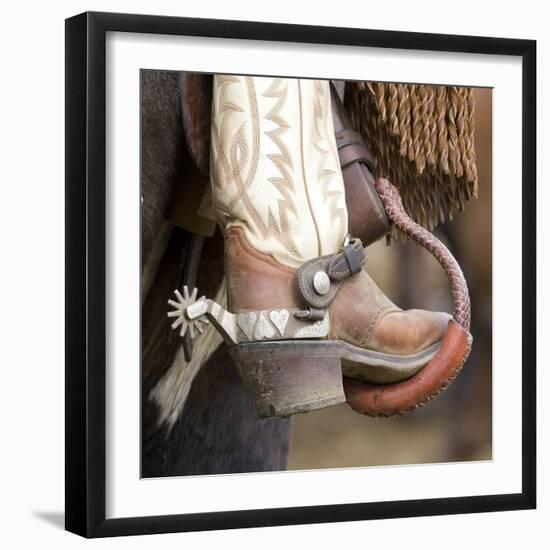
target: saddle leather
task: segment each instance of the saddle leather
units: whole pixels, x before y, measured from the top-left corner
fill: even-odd
[[[335,133],[336,140],[341,168],[345,168],[354,162],[362,162],[369,168],[371,172],[374,171],[374,160],[367,148],[360,134],[354,130],[348,129],[344,129]],[[334,97],[333,104],[338,109],[337,104],[338,98]],[[348,116],[344,113],[341,114],[336,113],[338,118],[341,116]]]
[[[193,73],[180,73],[181,105],[183,124],[186,143],[192,158],[196,166],[205,176],[209,176],[210,152],[210,134],[213,79],[212,75]]]
[[[389,233],[390,225],[379,197],[374,187],[374,181],[373,172],[375,167],[373,158],[359,133],[354,131],[344,106],[338,95],[335,87],[331,81],[330,87],[331,91],[332,116],[339,157],[345,188],[349,232],[362,241],[364,246],[368,246]]]

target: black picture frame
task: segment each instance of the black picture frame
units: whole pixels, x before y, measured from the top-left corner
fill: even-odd
[[[279,24],[107,13],[85,13],[66,19],[66,529],[86,537],[96,537],[329,522],[527,509],[536,508],[536,145],[536,41],[527,40]],[[105,40],[107,31],[179,35],[404,49],[505,55],[520,57],[522,61],[522,231],[522,308],[522,492],[514,494],[350,504],[107,519],[105,514],[106,400],[105,390],[106,314],[105,293],[106,289],[105,88]]]

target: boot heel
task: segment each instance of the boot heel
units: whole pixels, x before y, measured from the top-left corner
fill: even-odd
[[[248,343],[240,344],[230,347],[230,353],[237,366],[241,378],[253,396],[258,414],[262,418],[278,416],[282,417],[310,411],[345,402],[340,359],[328,342],[296,341],[278,341],[276,342]]]

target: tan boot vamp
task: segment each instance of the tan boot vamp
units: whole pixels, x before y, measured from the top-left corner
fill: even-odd
[[[446,331],[450,316],[445,313],[416,310],[403,311],[388,299],[366,272],[362,271],[348,280],[342,287],[329,308],[331,325],[329,338],[343,341],[359,347],[397,355],[407,355],[419,352],[442,339]],[[282,265],[273,258],[255,250],[245,237],[243,229],[239,227],[232,227],[226,233],[225,270],[228,282],[228,303],[230,311],[235,313],[270,309],[293,308],[303,308],[304,304],[298,293],[294,269]]]
[[[347,282],[340,291],[330,307],[331,325],[330,338],[340,340],[362,348],[397,355],[407,355],[419,352],[442,339],[446,331],[450,317],[447,313],[416,310],[403,311],[387,298],[366,272],[362,271]]]

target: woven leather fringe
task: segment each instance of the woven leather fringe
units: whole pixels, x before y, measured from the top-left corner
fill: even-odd
[[[385,177],[392,181],[399,190],[406,210],[415,221],[430,230],[440,223],[452,218],[455,212],[462,211],[469,200],[477,196],[477,174],[474,145],[474,100],[472,88],[405,84],[358,82],[347,82],[345,96],[345,103],[355,129],[360,132],[375,159],[376,167],[376,177]],[[393,229],[392,237],[400,239],[399,235]]]

